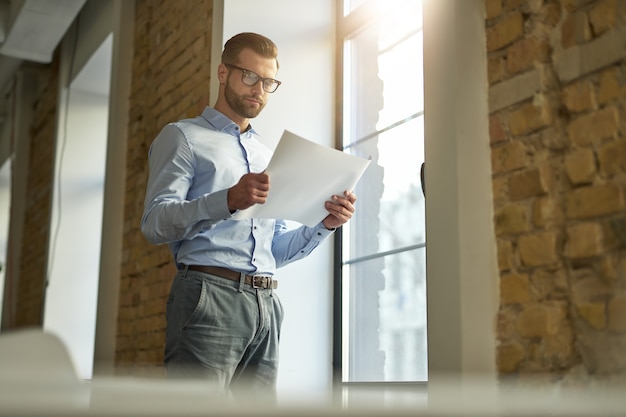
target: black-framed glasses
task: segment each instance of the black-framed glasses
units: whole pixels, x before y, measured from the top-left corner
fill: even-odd
[[[225,66],[239,70],[242,72],[242,81],[245,85],[250,86],[254,86],[260,81],[262,82],[262,86],[264,91],[271,93],[275,92],[277,88],[281,85],[281,82],[275,79],[271,78],[266,78],[262,77],[254,72],[231,64],[224,64]]]

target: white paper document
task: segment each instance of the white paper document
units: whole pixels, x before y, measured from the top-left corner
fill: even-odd
[[[333,195],[343,195],[344,191],[351,191],[366,170],[370,161],[307,140],[285,130],[265,171],[270,175],[270,190],[265,204],[258,204],[234,214],[234,219],[255,218],[265,218],[291,220],[313,227],[328,215],[324,205]]]

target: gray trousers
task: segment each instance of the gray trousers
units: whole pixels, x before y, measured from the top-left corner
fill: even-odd
[[[270,289],[255,289],[243,283],[204,273],[185,269],[177,272],[171,286],[166,313],[167,322],[165,352],[165,362],[168,378],[195,378],[207,382],[219,393],[235,394],[236,399],[241,393],[248,397],[259,397],[272,402],[276,402],[276,383],[279,354],[279,340],[283,314],[282,306],[276,293]]]

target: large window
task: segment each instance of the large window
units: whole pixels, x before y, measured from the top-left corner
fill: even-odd
[[[343,229],[341,257],[342,377],[343,382],[399,382],[427,380],[425,216],[424,197],[420,180],[420,170],[424,157],[424,121],[421,0],[345,1],[338,32],[343,56],[341,86],[343,102],[341,113],[342,145],[345,152],[373,160],[355,189],[358,198],[356,215]]]

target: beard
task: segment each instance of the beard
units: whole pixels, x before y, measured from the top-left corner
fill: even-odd
[[[226,101],[233,111],[242,117],[250,119],[258,116],[261,111],[265,107],[265,103],[260,96],[238,95],[230,86],[228,81],[225,86],[225,94],[224,94]],[[247,99],[249,98],[253,98],[261,103],[258,108],[252,107],[248,104]]]

